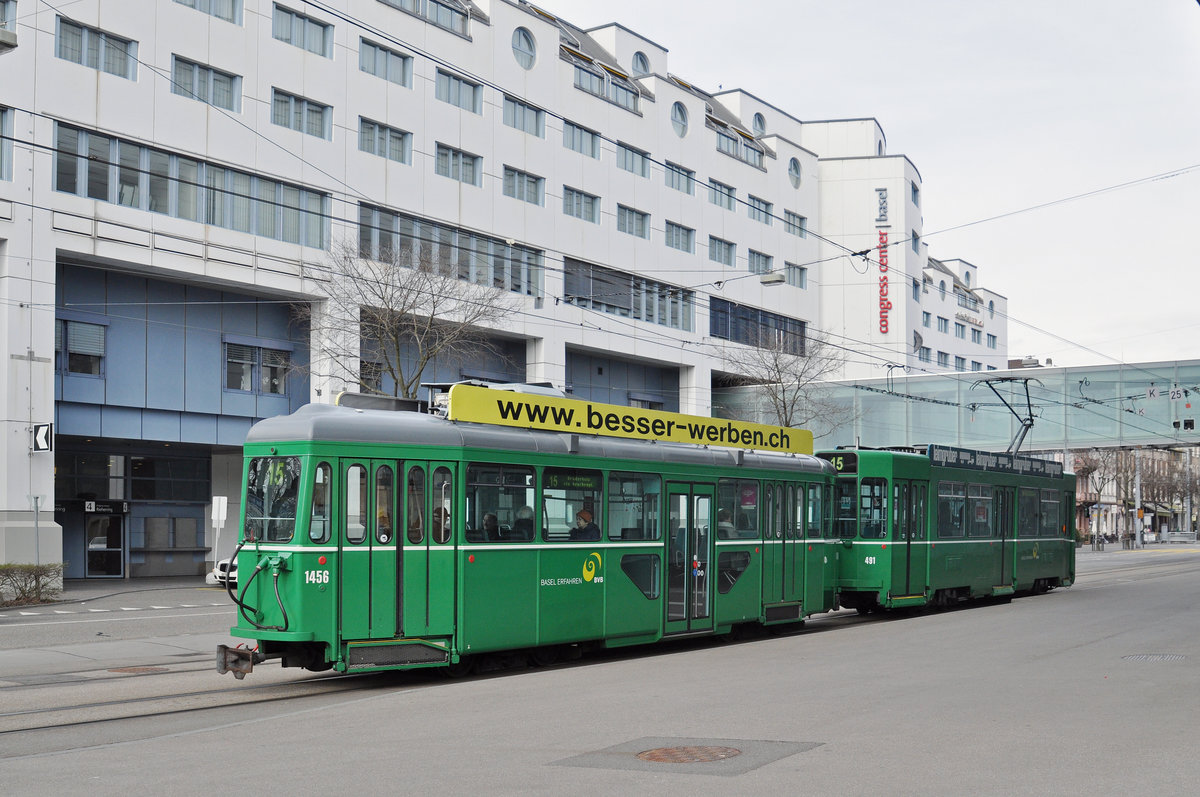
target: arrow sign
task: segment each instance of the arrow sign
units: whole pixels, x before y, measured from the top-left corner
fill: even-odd
[[[35,424],[33,427],[33,439],[32,450],[36,452],[49,451],[53,451],[53,424],[49,423],[43,424]]]

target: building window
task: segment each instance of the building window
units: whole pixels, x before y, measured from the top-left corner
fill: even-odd
[[[668,221],[666,224],[665,239],[666,246],[689,253],[694,253],[695,232],[693,229]]]
[[[242,0],[174,0],[175,2],[205,13],[225,21],[241,25],[243,6]]]
[[[617,225],[618,231],[649,240],[649,214],[618,204],[617,211]]]
[[[694,325],[694,293],[684,288],[643,278],[639,276],[566,257],[564,261],[564,293],[567,300],[579,306],[607,313],[650,322],[690,332]]]
[[[12,162],[13,110],[0,106],[0,180],[12,180]]]
[[[727,210],[735,210],[736,204],[736,189],[715,180],[709,179],[709,201]]]
[[[788,285],[803,289],[807,289],[808,275],[808,268],[800,265],[785,262],[785,275]]]
[[[911,200],[914,205],[919,206],[920,204],[920,190],[918,186],[915,182],[911,182]]]
[[[359,150],[401,163],[407,164],[411,163],[411,133],[360,117]]]
[[[640,76],[650,74],[650,67],[647,56],[643,52],[639,51],[634,54],[632,62],[633,72],[634,76]]]
[[[971,361],[971,371],[979,371],[983,370],[981,362],[975,361]]]
[[[978,329],[971,329],[971,342],[975,344],[982,344],[982,331]]]
[[[772,224],[772,214],[773,204],[752,195],[748,195],[747,200],[748,214],[750,219],[761,222],[768,225]]]
[[[966,361],[964,357],[960,356],[954,356],[955,370],[960,371],[966,371]]]
[[[776,348],[790,354],[803,355],[805,351],[806,326],[805,322],[752,307],[738,304],[713,297],[710,301],[710,336],[752,346]]]
[[[287,391],[286,377],[290,362],[290,354],[286,351],[227,342],[225,346],[226,350],[226,389],[267,394],[286,395]]]
[[[942,317],[937,317],[937,332],[949,334],[949,319]]]
[[[563,135],[563,144],[567,148],[598,160],[600,156],[600,137],[598,133],[564,120]]]
[[[946,282],[942,279],[939,284],[939,298],[944,301],[946,294]]]
[[[987,347],[990,349],[997,349],[997,336],[989,333],[987,336]]]
[[[919,302],[920,298],[921,288],[920,281],[914,277],[911,281],[913,300]]]
[[[740,133],[731,133],[717,130],[717,150],[759,168],[763,168],[764,154],[760,147],[749,138]]]
[[[330,141],[332,132],[332,107],[274,88],[272,98],[272,122],[277,125]]]
[[[787,233],[801,237],[807,237],[807,218],[793,212],[784,210],[784,228]]]
[[[677,101],[672,106],[671,118],[672,126],[676,134],[681,138],[686,135],[688,128],[688,116],[686,108],[682,103]]]
[[[965,336],[966,329],[965,324],[956,321],[954,325],[955,329],[955,337],[961,339],[965,339],[966,335]]]
[[[56,30],[56,54],[59,58],[131,80],[136,80],[137,42],[119,37],[98,29],[80,25],[58,16]]]
[[[574,83],[575,87],[594,95],[608,100],[621,107],[638,114],[640,93],[628,79],[612,70],[590,63],[585,65],[575,58]]]
[[[765,117],[760,113],[754,113],[752,120],[752,129],[756,137],[762,137],[766,131]]]
[[[514,32],[512,38],[512,50],[517,63],[527,71],[533,67],[536,57],[536,46],[534,38],[531,32],[525,28],[519,26]]]
[[[801,165],[798,159],[793,157],[789,160],[788,173],[789,179],[794,188],[799,188],[802,181],[802,174]]]
[[[599,197],[571,188],[564,186],[563,193],[563,210],[564,214],[595,223],[599,223],[599,208],[600,202]]]
[[[544,111],[505,95],[503,107],[503,121],[505,125],[539,137],[544,137]]]
[[[103,361],[105,354],[105,326],[98,324],[56,319],[55,332],[56,370],[61,373],[81,374],[95,376],[103,376]]]
[[[748,267],[750,272],[754,274],[765,274],[771,272],[773,257],[751,249],[748,252]]]
[[[482,86],[439,69],[436,76],[435,95],[437,99],[476,114],[482,114]]]
[[[914,230],[911,234],[911,247],[914,253],[920,255],[920,237]]]
[[[370,42],[360,38],[359,67],[361,71],[384,79],[395,84],[410,88],[412,87],[412,57]]]
[[[459,0],[380,0],[385,4],[416,16],[447,30],[463,36],[468,35],[468,11]]]
[[[205,103],[234,112],[240,112],[242,77],[189,61],[178,56],[173,56],[172,85],[172,93],[198,100]]]
[[[923,346],[918,349],[918,357],[921,362],[929,363],[931,360],[931,348]]]
[[[949,368],[949,353],[940,351],[937,354],[937,363],[939,367]]]
[[[438,143],[436,147],[436,153],[435,172],[439,175],[453,179],[463,183],[479,186],[481,179],[481,157]]]
[[[649,156],[646,152],[632,148],[625,144],[617,143],[617,163],[618,167],[642,177],[649,177]]]
[[[503,195],[521,200],[534,205],[542,205],[544,200],[544,179],[515,169],[505,165],[503,179]]]
[[[366,258],[394,261],[404,266],[435,264],[464,281],[536,297],[542,295],[544,280],[544,252],[455,227],[365,204],[359,204],[359,255]]]
[[[15,18],[16,0],[0,0],[0,30],[15,31]]]
[[[329,196],[293,185],[59,124],[57,128],[54,174],[55,190],[274,239],[324,249],[329,239]]]
[[[709,237],[709,260],[731,267],[735,265],[736,247],[733,243],[711,236]]]
[[[679,165],[670,162],[666,162],[664,172],[666,185],[671,188],[692,195],[694,194],[695,182],[695,172]]]
[[[308,16],[275,4],[273,13],[272,36],[278,40],[327,58],[332,58],[332,38],[333,26]]]
[[[926,311],[922,311],[922,326],[928,329],[931,325],[931,321],[932,317],[930,312]]]

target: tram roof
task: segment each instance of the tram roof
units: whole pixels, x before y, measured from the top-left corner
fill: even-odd
[[[807,473],[834,472],[830,464],[813,456],[621,438],[523,429],[449,420],[423,413],[353,408],[322,404],[308,404],[289,415],[268,418],[253,425],[247,435],[246,444],[266,444],[293,441],[310,441],[430,446],[612,458],[655,462],[733,467],[742,466]]]

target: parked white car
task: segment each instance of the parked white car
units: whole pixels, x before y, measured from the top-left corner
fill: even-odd
[[[218,561],[214,567],[211,574],[213,583],[224,586],[227,579],[235,587],[238,582],[236,561],[232,562],[230,558],[226,558]]]

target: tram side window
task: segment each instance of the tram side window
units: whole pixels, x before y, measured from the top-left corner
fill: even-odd
[[[432,519],[432,536],[434,543],[443,544],[450,540],[452,526],[451,505],[453,498],[453,488],[452,475],[449,469],[444,467],[438,467],[433,473],[431,486],[433,502]]]
[[[758,536],[759,488],[758,482],[749,480],[721,479],[718,485],[718,538],[753,538]]]
[[[819,538],[823,536],[822,528],[823,510],[822,494],[823,494],[822,486],[818,484],[811,484],[807,486],[808,496],[807,512],[805,516],[806,536],[810,538]]]
[[[329,493],[331,482],[331,466],[327,463],[322,462],[315,468],[312,498],[312,502],[309,525],[309,536],[311,541],[317,543],[328,542],[331,534],[330,499]]]
[[[835,485],[834,502],[834,530],[837,537],[847,539],[851,539],[857,536],[857,504],[856,499],[857,483],[853,477],[838,478]]]
[[[360,465],[352,465],[347,469],[346,486],[345,529],[346,541],[352,543],[361,543],[366,539],[368,519],[369,495],[369,482],[365,468]]]
[[[578,540],[589,541],[601,539],[604,520],[600,515],[602,496],[603,477],[600,471],[563,468],[546,468],[542,475],[542,490],[543,500],[542,515],[544,540],[549,541]]]
[[[1039,493],[1037,489],[1027,488],[1020,488],[1018,502],[1018,525],[1017,536],[1022,537],[1038,536],[1040,524],[1039,513]]]
[[[390,466],[380,466],[376,471],[375,499],[376,513],[376,540],[382,544],[387,544],[392,540],[394,524],[394,505],[393,472]]]
[[[495,464],[476,463],[468,466],[466,489],[466,540],[474,542],[512,542],[531,541],[533,537],[532,525],[533,513],[532,506],[535,499],[534,474],[532,469]],[[531,522],[518,524],[518,520]]]
[[[790,519],[788,536],[792,539],[798,539],[804,536],[803,528],[805,515],[804,508],[805,489],[804,485],[795,485],[789,484],[787,488],[790,502],[794,508]]]
[[[963,483],[940,481],[938,485],[938,537],[943,538],[959,538],[965,536],[966,506],[966,489]]]
[[[245,513],[245,538],[251,540],[264,540],[270,542],[289,542],[293,536],[297,511],[298,490],[301,474],[301,465],[299,457],[259,457],[250,460],[247,471]]]
[[[971,484],[969,488],[970,509],[969,536],[974,537],[991,537],[993,533],[993,516],[992,512],[993,502],[993,488],[989,485],[983,485]]]
[[[421,544],[424,539],[424,521],[423,514],[425,503],[425,471],[423,467],[414,466],[409,468],[407,476],[406,505],[406,533],[409,543],[415,545]]]
[[[886,479],[878,478],[862,478],[859,491],[861,535],[862,539],[887,539],[887,504],[888,500]]]
[[[1044,489],[1040,491],[1041,495],[1040,505],[1041,513],[1040,536],[1047,537],[1055,537],[1060,535],[1060,497],[1058,491],[1051,489]]]
[[[655,474],[611,473],[609,479],[607,522],[611,539],[634,540],[653,540],[662,539],[658,523],[661,497],[661,478]]]

